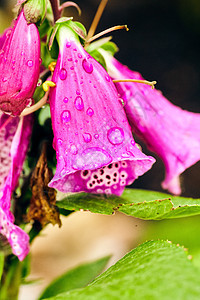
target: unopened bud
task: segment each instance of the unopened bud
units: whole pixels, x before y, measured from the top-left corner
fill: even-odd
[[[44,19],[46,14],[47,4],[47,0],[28,0],[24,5],[24,14],[26,19],[28,23],[37,23],[41,24],[42,23]]]

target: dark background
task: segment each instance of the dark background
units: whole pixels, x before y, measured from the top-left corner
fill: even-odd
[[[127,24],[130,30],[127,32],[123,30],[112,33],[113,38],[120,50],[116,56],[123,64],[127,64],[132,69],[138,71],[147,79],[157,81],[156,87],[161,90],[166,97],[175,104],[190,111],[200,112],[200,63],[199,59],[200,51],[200,0],[168,0],[164,1],[156,0],[109,0],[108,4],[97,29],[97,33],[107,28],[117,25]],[[161,161],[157,158],[157,162],[150,171],[135,182],[133,186],[142,188],[143,187],[150,189],[161,190],[160,183],[164,176],[164,168]],[[200,163],[199,163],[185,171],[182,177],[183,185],[183,195],[200,197]],[[75,20],[81,21],[88,30],[100,1],[98,0],[77,0],[76,2],[82,10],[82,16],[79,18],[74,8],[66,9],[65,14],[69,16],[73,15]],[[7,4],[11,5],[12,1],[0,1],[0,7],[5,9]],[[144,152],[148,153],[144,145],[142,145]],[[13,4],[17,3],[13,0]]]

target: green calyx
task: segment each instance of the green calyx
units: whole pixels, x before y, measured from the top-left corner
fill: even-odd
[[[40,25],[43,21],[46,15],[47,7],[47,0],[30,0],[26,1],[23,8],[25,17],[28,23],[34,23],[38,25]]]
[[[81,23],[72,21],[72,18],[68,17],[64,17],[57,20],[55,25],[49,33],[47,39],[48,47],[51,57],[55,59],[58,57],[59,48],[62,48],[63,46],[62,44],[65,42],[66,38],[70,36],[74,38],[78,43],[82,43],[84,46],[84,44],[86,37],[86,32],[85,28]]]

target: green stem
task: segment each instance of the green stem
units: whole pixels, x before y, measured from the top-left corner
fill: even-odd
[[[60,6],[60,1],[58,0],[50,0],[50,2],[51,4],[54,17],[54,22],[55,22],[59,19],[61,15]]]
[[[21,282],[22,263],[15,257],[13,257],[13,255],[8,257],[5,263],[5,266],[4,271],[2,276],[0,292],[0,299],[3,300],[17,300],[18,298],[19,289]]]

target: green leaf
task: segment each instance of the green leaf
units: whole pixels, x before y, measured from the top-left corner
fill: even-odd
[[[95,278],[96,278],[105,267],[107,264],[111,256],[107,256],[96,261],[79,266],[67,272],[52,282],[45,290],[40,297],[39,300],[46,298],[48,298],[61,293],[64,292],[75,289],[79,288],[84,287],[88,284]]]
[[[187,253],[182,248],[165,241],[151,241],[145,243],[133,250],[97,278],[90,284],[87,287],[75,290],[50,298],[48,300],[103,300],[108,300],[113,299],[118,300],[127,300],[134,299],[145,300],[149,299],[154,300],[188,299],[193,300],[198,300],[200,296],[200,272],[187,257]]]
[[[4,256],[3,252],[0,252],[0,281],[3,273],[4,263]]]
[[[83,193],[73,194],[68,196],[62,200],[57,202],[57,206],[64,209],[77,211],[81,209],[95,213],[105,214],[108,215],[112,214],[116,211],[119,211],[128,215],[143,219],[150,220],[159,220],[164,219],[177,218],[189,216],[196,215],[200,214],[200,199],[195,199],[182,197],[178,197],[167,194],[162,193],[153,191],[142,190],[136,189],[125,189],[123,195],[120,197],[114,196],[98,195]]]

